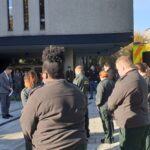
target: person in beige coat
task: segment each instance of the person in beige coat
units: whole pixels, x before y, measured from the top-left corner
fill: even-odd
[[[120,128],[120,146],[121,150],[143,150],[145,149],[146,141],[146,137],[148,129],[148,127],[150,124],[150,118],[148,112],[148,106],[147,99],[148,91],[146,83],[144,79],[138,72],[134,67],[130,59],[126,56],[122,56],[117,59],[116,63],[116,67],[120,76],[120,78],[115,85],[114,89],[111,95],[108,100],[108,110],[112,113],[113,113],[117,124]]]

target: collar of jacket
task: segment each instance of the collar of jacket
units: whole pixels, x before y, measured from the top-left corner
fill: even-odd
[[[67,80],[63,79],[55,79],[53,80],[47,81],[45,84],[45,85],[58,83],[61,82],[65,82]]]
[[[134,68],[130,70],[126,73],[124,73],[126,74],[121,77],[120,76],[120,80],[122,80],[131,72],[136,71],[138,71]]]

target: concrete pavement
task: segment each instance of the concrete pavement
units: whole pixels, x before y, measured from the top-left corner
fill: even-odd
[[[101,144],[100,140],[103,138],[104,134],[102,127],[102,124],[100,119],[99,114],[96,108],[95,101],[95,99],[91,99],[93,100],[89,100],[88,105],[89,112],[89,116],[90,120],[89,121],[90,135],[91,135],[89,139],[88,140],[88,150],[120,150],[119,148],[119,144],[118,139],[119,141],[118,135],[118,131],[117,133],[118,129],[117,127],[114,122],[115,128],[115,133],[114,135],[115,143],[111,144]]]
[[[0,126],[0,150],[25,150],[23,137],[19,123],[19,121],[17,118],[18,117],[20,116],[21,109],[22,107],[21,102],[17,102],[13,101],[12,103],[11,101],[10,113],[15,117],[11,118],[12,119],[17,119],[17,120],[11,122],[4,125]],[[99,116],[98,112],[97,112],[94,99],[90,100],[89,100],[88,104],[89,112],[89,119],[90,117],[89,123],[90,133],[90,137],[88,140],[88,149],[86,150],[119,150],[118,135],[117,131],[117,127],[115,125],[116,133],[114,134],[115,142],[116,143],[110,144],[102,144],[101,145],[100,140],[103,136],[104,135],[101,122]],[[1,114],[0,116],[0,124],[2,124],[10,119],[2,119]]]
[[[9,122],[16,119],[20,116],[20,113],[22,109],[22,105],[20,101],[11,101],[10,106],[10,114],[14,116],[13,117],[8,119],[4,119],[2,118],[1,109],[1,102],[0,105],[0,126]]]

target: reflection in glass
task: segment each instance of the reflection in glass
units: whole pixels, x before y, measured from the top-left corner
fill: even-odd
[[[23,4],[24,16],[24,30],[29,30],[29,18],[28,5],[28,0],[23,0]]]
[[[45,12],[44,8],[45,8],[44,4],[44,0],[39,0],[40,8],[40,29],[43,30],[45,29]]]
[[[12,11],[13,9],[12,4],[12,0],[7,0],[7,4],[8,18],[8,29],[9,31],[13,31],[13,16]]]

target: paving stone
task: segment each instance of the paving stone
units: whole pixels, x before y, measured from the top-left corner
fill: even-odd
[[[88,104],[89,114],[89,122],[90,134],[90,138],[88,138],[88,143],[87,150],[119,150],[118,133],[118,129],[116,125],[115,126],[115,133],[114,135],[115,139],[115,143],[111,144],[102,144],[100,143],[100,139],[103,138],[104,134],[103,132],[102,125],[98,112],[95,105],[95,100],[93,99],[94,100],[89,100],[89,106]],[[19,120],[17,120],[10,123],[0,127],[0,150],[25,150],[24,141],[23,137],[19,123]],[[13,115],[15,116],[19,116],[21,112],[21,102],[13,102],[11,105],[11,110]],[[3,120],[0,115],[0,123],[4,121]],[[12,111],[15,110],[16,108],[16,111]]]

